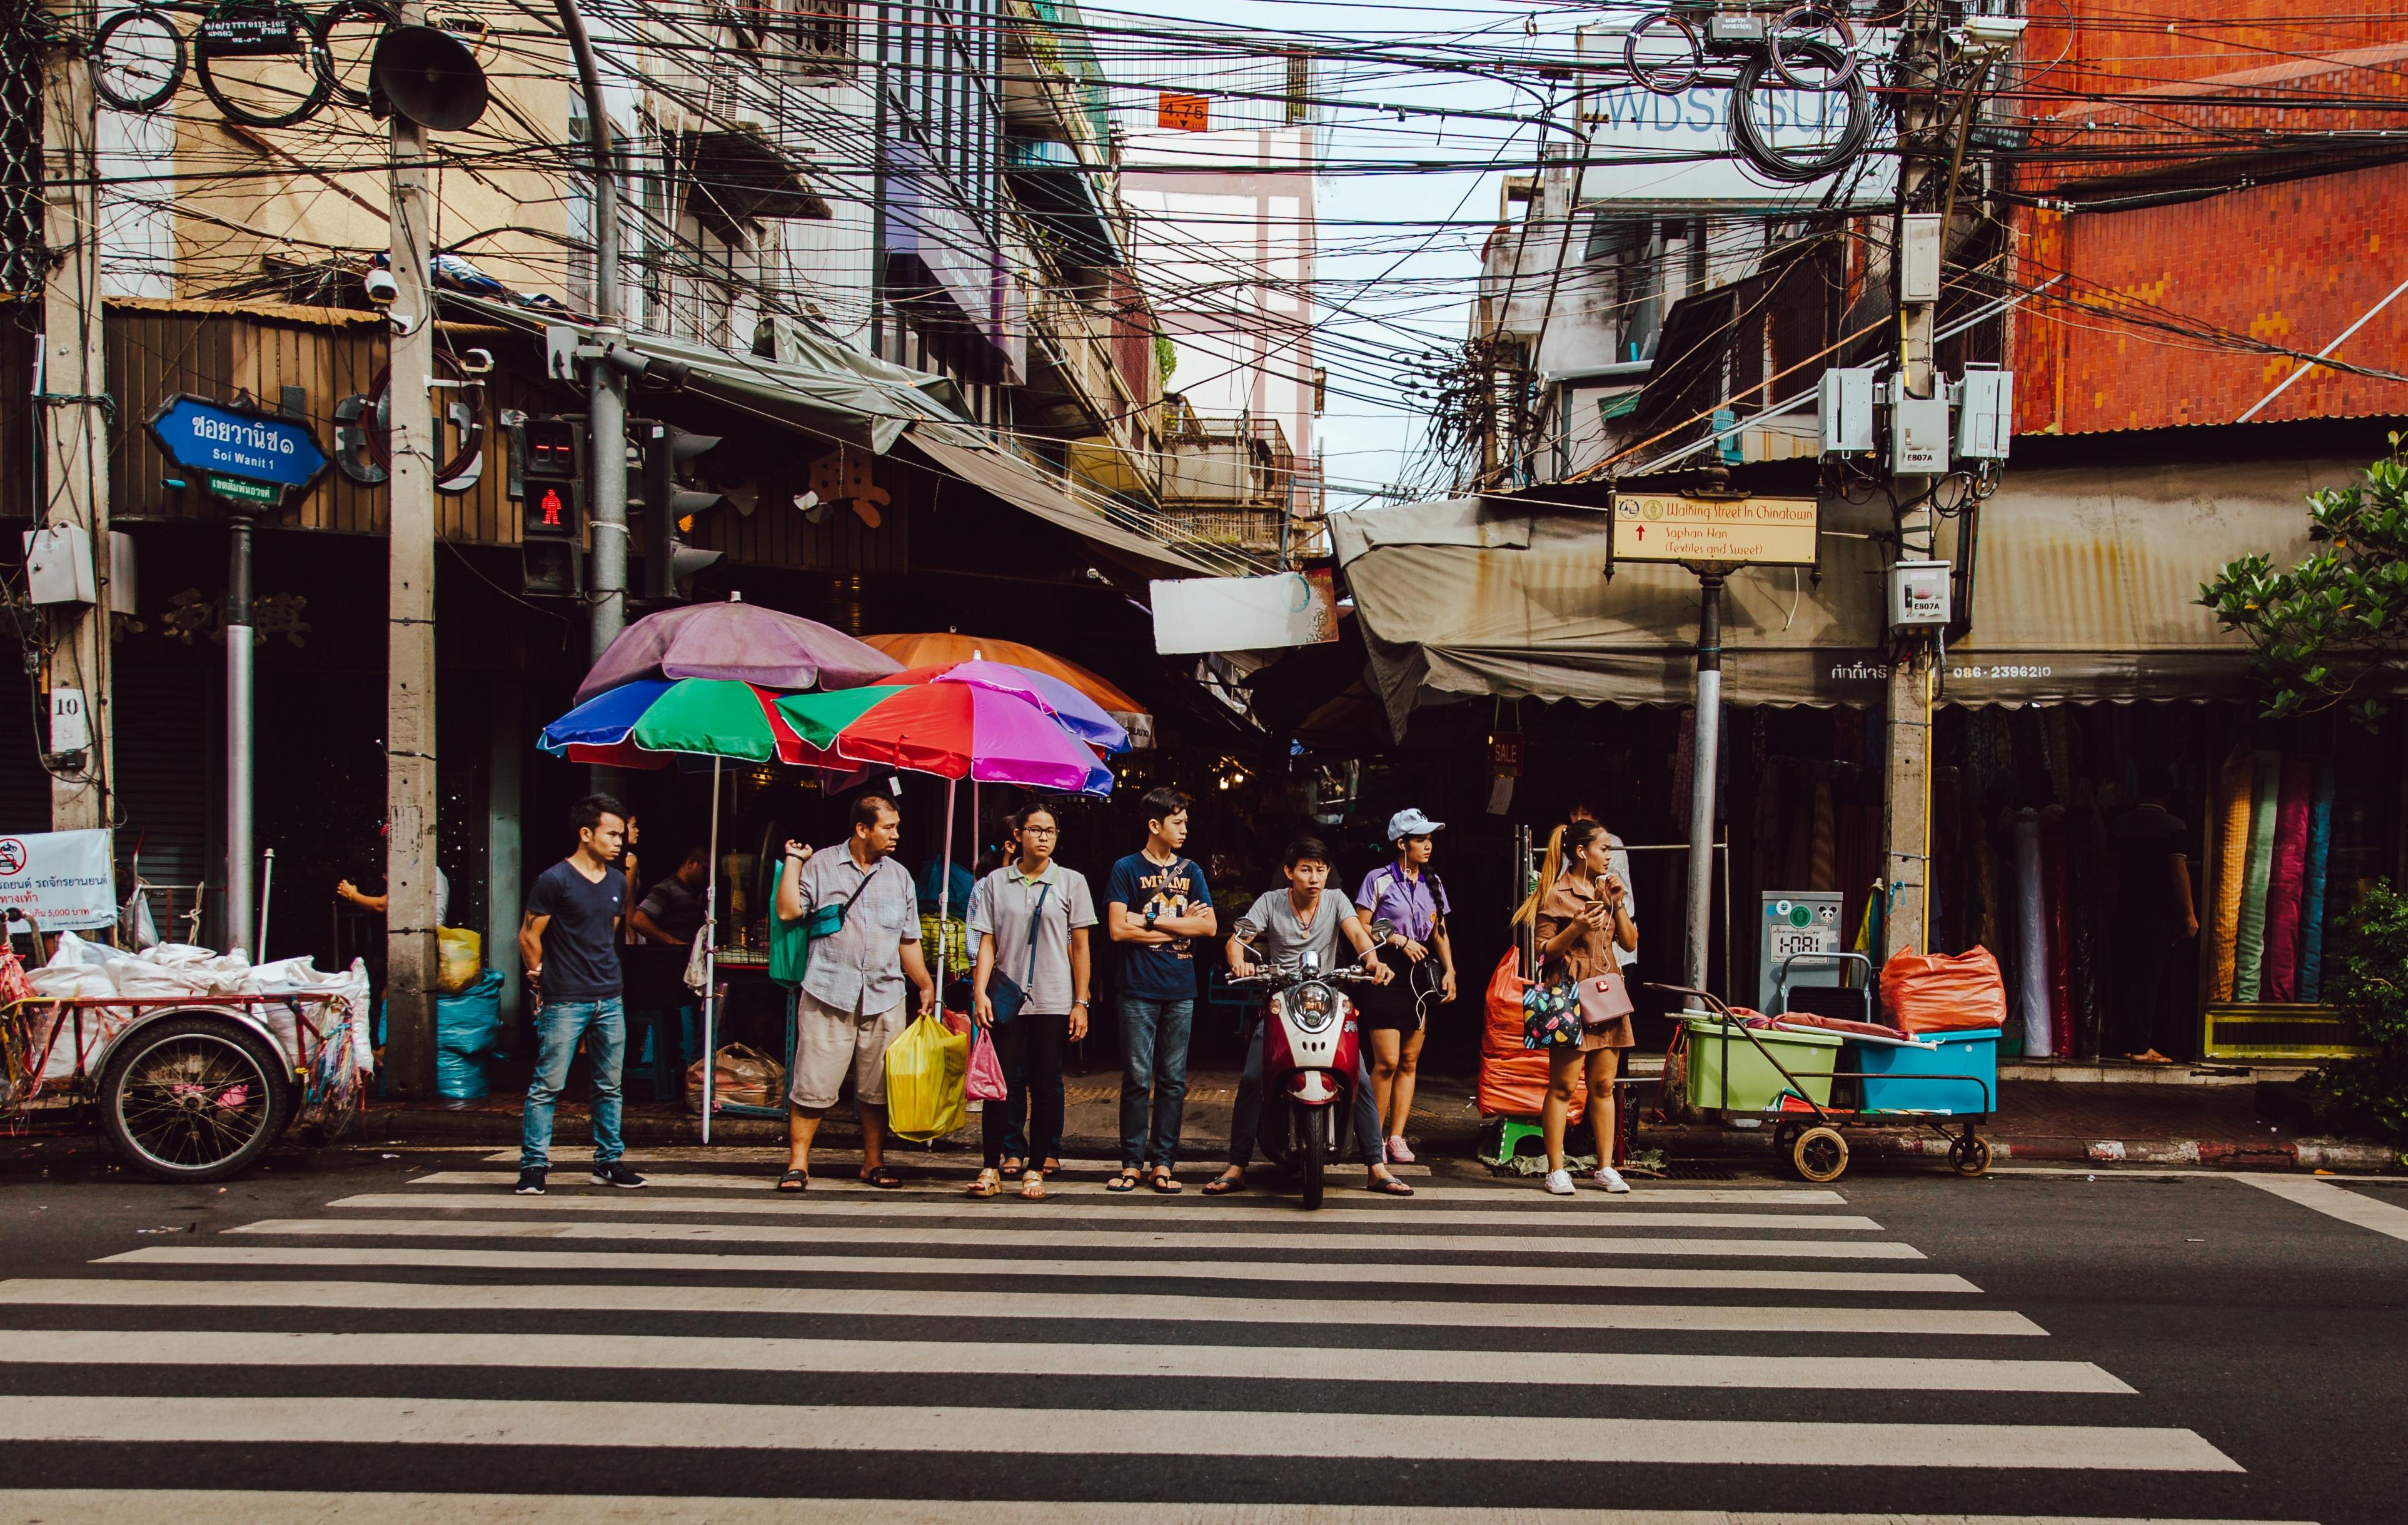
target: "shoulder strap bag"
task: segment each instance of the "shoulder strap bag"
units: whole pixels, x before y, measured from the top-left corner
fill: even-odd
[[[810,943],[840,930],[853,906],[881,870],[873,867],[852,894],[841,903],[816,906],[799,918],[790,922],[779,917],[775,911],[776,885],[781,881],[787,865],[781,861],[773,885],[770,919],[770,953],[768,973],[773,982],[791,990],[799,986],[808,970]]]
[[[998,967],[990,972],[987,995],[996,1027],[1006,1025],[1018,1014],[1026,1001],[1027,985],[1033,984],[1038,938],[1045,902],[1050,894],[1051,883],[1041,885],[1031,912],[1026,960],[1023,981],[1015,981]]]

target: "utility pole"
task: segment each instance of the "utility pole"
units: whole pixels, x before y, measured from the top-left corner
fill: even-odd
[[[1698,568],[1701,596],[1699,628],[1696,655],[1693,766],[1688,829],[1690,848],[1686,893],[1684,980],[1690,989],[1708,989],[1713,879],[1714,827],[1720,732],[1721,618],[1725,575],[1720,568],[1707,564]]]
[[[586,103],[588,142],[595,163],[595,325],[585,344],[596,352],[589,363],[588,438],[592,462],[587,475],[590,510],[589,660],[597,662],[625,626],[628,546],[624,377],[607,356],[623,337],[619,264],[621,234],[615,145],[607,100],[590,37],[575,0],[555,0]]]
[[[435,587],[435,456],[431,393],[436,312],[429,278],[431,213],[426,130],[396,111],[391,124],[390,264],[398,290],[391,313],[389,406],[390,427],[387,778],[387,932],[388,1074],[394,1093],[408,1100],[434,1092],[434,999],[437,971],[436,905],[437,774]],[[413,2],[400,7],[402,25],[422,23],[423,7]]]
[[[88,61],[75,50],[53,42],[44,59],[42,107],[44,241],[50,263],[45,279],[38,396],[43,419],[43,508],[33,516],[40,525],[70,525],[87,532],[94,560],[94,603],[50,606],[52,642],[45,688],[80,691],[90,735],[85,765],[72,776],[52,775],[50,820],[53,830],[101,828],[112,826],[112,680],[109,633],[108,448],[96,141],[97,105]],[[98,17],[82,0],[61,0],[50,9],[54,37],[89,36]]]
[[[1883,923],[1882,957],[1924,949],[1928,941],[1931,704],[1935,673],[1935,646],[1928,632],[1897,633],[1886,694],[1884,883],[1888,894]],[[1898,374],[1908,396],[1928,398],[1934,387],[1934,336],[1939,281],[1924,289],[1910,268],[1910,211],[1931,170],[1927,135],[1939,116],[1938,86],[1944,75],[1936,0],[1911,0],[1905,10],[1899,57],[1903,103],[1900,114],[1900,186],[1892,266],[1899,314]],[[1936,547],[1936,517],[1928,498],[1929,477],[1899,476],[1892,482],[1898,496],[1917,502],[1899,522],[1900,559],[1932,557]],[[1948,229],[1938,228],[1939,250],[1943,269]]]

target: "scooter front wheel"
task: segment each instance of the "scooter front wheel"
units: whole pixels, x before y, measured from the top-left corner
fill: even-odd
[[[1300,1126],[1297,1130],[1300,1135],[1295,1156],[1300,1181],[1301,1205],[1310,1211],[1322,1206],[1326,1184],[1326,1167],[1328,1154],[1326,1115],[1319,1110],[1298,1109],[1297,1114]]]

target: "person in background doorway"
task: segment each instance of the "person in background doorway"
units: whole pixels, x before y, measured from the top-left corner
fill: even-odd
[[[1015,857],[982,881],[973,896],[969,922],[982,937],[972,979],[975,1020],[988,1030],[1010,1089],[1002,1103],[989,1101],[981,1114],[984,1165],[968,1190],[974,1197],[997,1195],[1004,1173],[1019,1172],[1021,1198],[1036,1201],[1045,1197],[1043,1162],[1059,1154],[1065,1112],[1062,1069],[1066,1043],[1084,1038],[1090,1022],[1090,929],[1097,920],[1085,877],[1054,860],[1060,831],[1054,812],[1038,803],[1010,816]],[[997,1011],[994,999],[1002,979],[1010,979],[1023,996],[1017,1010],[1007,1016]],[[1019,1160],[1004,1158],[1016,1142],[1026,1151]]]
[[[390,899],[389,892],[374,895],[363,893],[352,881],[346,878],[338,881],[335,888],[335,897],[380,916],[387,915]],[[439,926],[444,924],[447,916],[450,888],[448,879],[437,865],[434,870],[436,892],[436,922]],[[380,838],[389,841],[390,825],[380,827]]]
[[[885,796],[866,793],[855,801],[848,841],[818,853],[798,842],[788,842],[773,914],[783,927],[803,922],[819,907],[839,908],[834,928],[812,939],[803,982],[796,993],[796,1043],[790,1073],[790,1164],[776,1185],[781,1193],[800,1193],[808,1188],[810,1151],[822,1119],[836,1103],[847,1074],[852,1076],[863,1139],[862,1182],[883,1188],[900,1187],[903,1178],[884,1163],[884,1052],[906,1027],[905,983],[916,987],[923,1013],[936,1009],[937,990],[921,951],[917,896],[909,872],[893,858],[900,839],[900,810]]]
[[[2156,1065],[2174,1062],[2166,1050],[2177,1047],[2176,1020],[2166,985],[2174,955],[2181,943],[2197,937],[2199,927],[2191,883],[2186,823],[2167,809],[2171,783],[2162,768],[2144,770],[2137,805],[2117,816],[2110,827],[2109,845],[2114,877],[2110,922],[2117,957],[2111,1046],[2137,1062]]]
[[[1290,844],[1282,859],[1287,885],[1256,898],[1236,925],[1226,949],[1227,967],[1236,977],[1251,977],[1259,964],[1281,969],[1297,964],[1304,953],[1314,953],[1324,970],[1338,968],[1340,942],[1351,945],[1379,985],[1395,978],[1379,957],[1352,904],[1341,896],[1326,893],[1332,854],[1318,839],[1303,838]],[[1205,1195],[1219,1196],[1240,1189],[1259,1137],[1262,1105],[1264,1043],[1261,1011],[1253,1007],[1249,1041],[1234,1106],[1227,1168],[1203,1187]],[[1354,1116],[1357,1144],[1369,1171],[1368,1190],[1397,1196],[1413,1196],[1412,1188],[1393,1175],[1386,1161],[1367,1071],[1358,1056]]]
[[[1426,1036],[1426,1018],[1429,1005],[1455,1000],[1456,976],[1446,920],[1450,908],[1442,883],[1428,866],[1434,851],[1434,834],[1444,827],[1418,809],[1397,812],[1388,824],[1387,836],[1397,855],[1393,861],[1367,874],[1354,897],[1358,919],[1378,937],[1375,922],[1388,924],[1382,950],[1402,960],[1399,977],[1389,985],[1363,988],[1358,1000],[1363,1035],[1369,1047],[1371,1092],[1384,1128],[1386,1158],[1393,1163],[1413,1162],[1405,1134],[1415,1090],[1418,1057]]]
[[[1549,839],[1539,889],[1515,912],[1514,923],[1535,920],[1541,981],[1581,980],[1621,966],[1624,954],[1635,956],[1638,933],[1627,907],[1627,887],[1611,867],[1610,835],[1595,819],[1580,818],[1555,829]],[[1584,1023],[1580,1044],[1549,1049],[1552,1075],[1541,1115],[1548,1163],[1545,1189],[1553,1195],[1571,1195],[1575,1187],[1563,1160],[1573,1079],[1585,1072],[1589,1119],[1599,1163],[1589,1178],[1607,1192],[1623,1193],[1630,1189],[1612,1167],[1615,1112],[1614,1082],[1620,1052],[1636,1044],[1630,1019],[1626,1014],[1599,1027]]]
[[[1107,885],[1108,933],[1122,947],[1117,997],[1124,1065],[1120,1107],[1121,1169],[1106,1189],[1117,1192],[1133,1190],[1141,1174],[1156,1192],[1174,1193],[1182,1189],[1174,1173],[1184,1107],[1188,1054],[1197,989],[1193,940],[1215,936],[1218,923],[1204,871],[1182,852],[1188,832],[1190,800],[1175,788],[1156,787],[1141,798],[1148,836],[1144,848],[1115,862]]]
[[[631,928],[642,942],[690,949],[708,914],[706,892],[710,881],[709,849],[699,844],[691,847],[674,872],[656,883],[629,916]],[[699,1007],[689,1001],[679,1006],[681,1061],[690,1065],[700,1054]]]
[[[579,837],[575,852],[539,875],[529,896],[518,938],[525,978],[542,998],[536,1020],[538,1052],[524,1107],[518,1194],[545,1195],[555,1104],[581,1039],[593,1067],[592,1130],[595,1149],[592,1183],[635,1189],[647,1182],[623,1161],[621,1081],[625,1041],[618,938],[626,893],[617,865],[624,825],[624,808],[614,798],[596,794],[580,800],[568,817]]]

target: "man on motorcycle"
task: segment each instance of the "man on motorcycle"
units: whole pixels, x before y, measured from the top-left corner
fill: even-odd
[[[1295,966],[1307,952],[1316,955],[1323,969],[1336,968],[1340,939],[1355,951],[1375,984],[1385,984],[1395,976],[1377,957],[1371,938],[1344,896],[1326,894],[1332,854],[1318,839],[1303,838],[1291,844],[1282,858],[1286,885],[1257,898],[1239,920],[1226,952],[1232,976],[1251,978],[1261,963],[1276,968]],[[1234,1110],[1228,1168],[1203,1188],[1206,1195],[1223,1195],[1241,1187],[1261,1127],[1264,1039],[1259,1017],[1253,1024]],[[1354,1126],[1371,1190],[1396,1196],[1412,1196],[1412,1188],[1393,1175],[1386,1164],[1380,1120],[1359,1057],[1354,1078]]]

